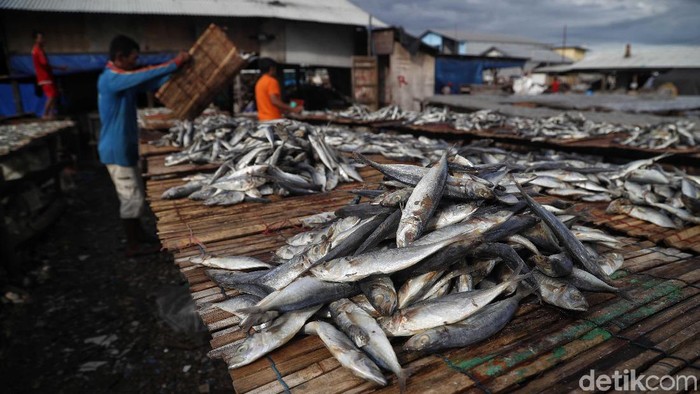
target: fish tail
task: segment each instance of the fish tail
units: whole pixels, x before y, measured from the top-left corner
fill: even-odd
[[[373,167],[375,163],[370,160],[360,153],[356,151],[355,153],[354,151],[353,157],[358,161],[364,164],[369,165]]]
[[[400,391],[400,393],[406,393],[407,381],[408,380],[413,371],[412,369],[408,368],[403,368],[395,375],[397,375]]]
[[[519,282],[524,280],[532,276],[532,271],[519,275],[514,276],[512,280],[511,281],[515,282]]]
[[[238,311],[242,313],[249,314],[239,323],[244,332],[250,331],[250,328],[259,323],[261,318],[265,312],[261,308],[257,307],[252,307],[248,308],[244,308]]]
[[[621,288],[616,291],[616,294],[620,296],[622,298],[635,304],[637,304],[637,302],[632,296],[629,292],[633,289],[629,287],[625,288]]]

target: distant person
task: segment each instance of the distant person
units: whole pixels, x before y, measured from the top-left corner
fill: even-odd
[[[42,116],[44,119],[53,118],[55,115],[56,105],[59,95],[52,69],[52,67],[49,63],[44,49],[45,41],[44,33],[39,31],[34,31],[32,35],[34,42],[32,50],[32,59],[36,77],[37,83],[42,89],[46,99]],[[61,66],[54,66],[58,69],[65,70],[68,68]]]
[[[646,80],[642,88],[642,89],[647,90],[653,90],[656,79],[659,75],[659,72],[655,71],[654,71],[650,77]]]
[[[560,90],[560,83],[558,77],[554,77],[554,79],[551,85],[550,92],[553,93],[558,93]]]
[[[452,84],[451,82],[442,86],[441,93],[444,95],[450,95],[452,90]]]
[[[139,44],[127,36],[119,35],[111,41],[109,51],[110,60],[105,69],[98,79],[98,108],[102,125],[99,139],[98,150],[101,162],[106,165],[116,190],[120,203],[120,216],[122,220],[127,240],[126,256],[131,256],[154,253],[160,249],[159,245],[147,242],[148,238],[141,225],[140,218],[143,212],[145,199],[143,184],[138,166],[138,149],[139,137],[137,121],[137,93],[145,91],[155,90],[165,83],[171,74],[190,59],[188,52],[180,52],[173,60],[159,65],[143,68],[137,68],[137,62],[140,50]]]
[[[261,75],[255,86],[255,99],[258,112],[258,119],[261,121],[268,121],[282,118],[282,112],[300,113],[303,109],[301,106],[294,107],[282,102],[280,86],[275,76],[277,71],[277,63],[273,60],[269,58],[261,58],[258,62]]]

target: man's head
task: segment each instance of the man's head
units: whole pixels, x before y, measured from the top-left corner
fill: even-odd
[[[110,59],[117,67],[128,70],[136,69],[138,57],[140,50],[138,43],[129,37],[122,35],[118,35],[111,40],[109,51]]]
[[[269,74],[274,75],[276,72],[277,64],[273,59],[269,58],[261,58],[258,62],[259,68],[262,74]]]
[[[44,40],[44,33],[40,31],[36,30],[35,29],[32,33],[32,37],[35,43],[41,45],[43,45],[45,41]]]

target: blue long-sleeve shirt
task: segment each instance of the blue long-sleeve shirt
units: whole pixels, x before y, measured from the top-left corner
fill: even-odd
[[[155,90],[167,81],[170,74],[176,70],[177,66],[175,62],[169,62],[160,65],[132,71],[121,70],[110,61],[98,80],[98,106],[101,123],[101,129],[98,147],[99,156],[102,163],[124,166],[136,166],[138,162],[138,150],[137,95],[141,91]]]

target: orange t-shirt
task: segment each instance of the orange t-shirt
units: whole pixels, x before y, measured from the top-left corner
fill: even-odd
[[[278,81],[274,78],[267,74],[263,74],[255,85],[255,96],[258,113],[258,119],[261,121],[273,120],[282,118],[281,111],[271,102],[270,95],[274,94],[281,98],[280,87]]]

